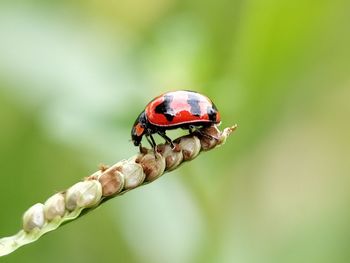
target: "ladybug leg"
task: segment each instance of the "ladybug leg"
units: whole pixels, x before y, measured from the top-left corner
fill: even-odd
[[[150,134],[150,138],[152,142],[153,147],[152,145],[152,147],[154,151],[155,154],[156,152],[156,146],[157,146],[155,141],[152,135],[153,134]]]
[[[190,125],[188,127],[189,134],[191,134],[192,135],[194,131],[192,130],[196,128],[194,127],[196,126]]]
[[[170,144],[172,149],[176,148],[175,147],[174,143],[173,142],[165,133],[165,132],[160,131],[156,132],[163,138],[164,138],[166,142]]]
[[[156,148],[155,150],[156,146],[156,144],[154,139],[152,135],[151,134],[148,136],[146,136],[146,138],[149,143],[153,149],[155,153]]]
[[[139,147],[139,152],[142,153],[143,151],[142,144],[140,142]]]
[[[148,134],[150,135],[146,135],[146,138],[149,143],[151,146],[152,147],[155,158],[156,160],[157,158],[157,154],[156,156],[157,150],[156,148],[157,146],[153,137],[152,134]]]

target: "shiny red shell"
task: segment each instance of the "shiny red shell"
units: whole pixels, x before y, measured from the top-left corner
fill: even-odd
[[[148,104],[145,109],[145,114],[147,119],[152,125],[164,127],[182,126],[186,124],[200,125],[213,123],[217,124],[221,121],[219,112],[213,102],[207,97],[197,92],[180,90],[166,93],[157,97]]]

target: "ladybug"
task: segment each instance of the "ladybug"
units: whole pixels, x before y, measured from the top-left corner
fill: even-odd
[[[132,142],[135,146],[139,146],[141,151],[141,140],[144,135],[154,150],[155,150],[156,144],[152,135],[157,133],[162,137],[174,148],[174,145],[172,141],[166,134],[166,130],[169,130],[178,128],[187,129],[191,134],[193,128],[208,127],[220,123],[220,114],[213,102],[206,96],[193,91],[183,90],[178,90],[165,93],[153,99],[138,116],[132,128],[131,133]]]

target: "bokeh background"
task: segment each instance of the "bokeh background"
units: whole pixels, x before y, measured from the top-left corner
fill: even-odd
[[[4,258],[0,262],[150,262],[154,263],[227,262],[253,263],[290,262],[350,262],[350,223],[350,160],[350,51],[350,2],[345,0],[321,1],[304,0],[286,1],[271,0],[165,1],[112,0],[62,1],[3,1],[0,5],[0,205],[0,236],[12,235],[20,229],[22,213],[35,202],[42,202],[56,191],[64,189],[96,170],[99,163],[111,164],[138,152],[129,140],[130,129],[137,115],[152,98],[168,90],[189,89],[204,93],[213,99],[221,112],[223,128],[238,122],[239,128],[222,148],[201,155],[194,161],[148,185],[111,200],[100,208]]]

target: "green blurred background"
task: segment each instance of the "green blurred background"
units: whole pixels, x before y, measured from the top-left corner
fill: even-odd
[[[273,0],[229,1],[173,1],[102,0],[72,1],[3,1],[0,5],[0,205],[1,209],[0,236],[12,235],[20,229],[22,213],[35,202],[42,202],[56,191],[64,189],[96,170],[99,163],[111,164],[138,152],[129,140],[130,129],[136,117],[148,101],[163,92],[175,89],[192,89],[210,96],[221,111],[223,128],[238,122],[239,128],[222,148],[201,155],[194,161],[146,186],[114,199],[95,211],[0,260],[6,262],[148,262],[156,263],[221,262],[259,263],[284,262],[350,262],[349,162],[350,148],[350,28],[350,1]]]

